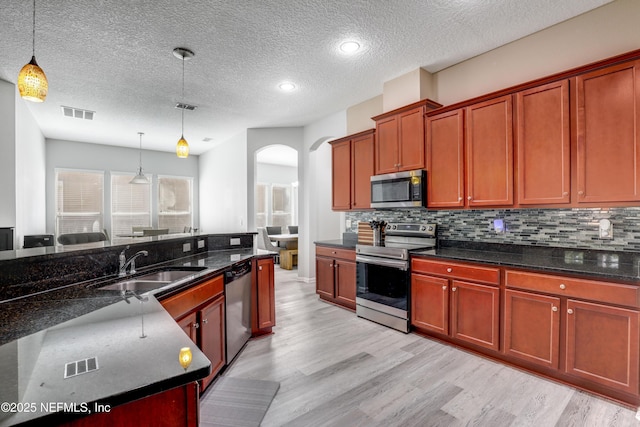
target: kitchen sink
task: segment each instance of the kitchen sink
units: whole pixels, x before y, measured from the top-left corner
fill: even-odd
[[[151,273],[141,276],[135,278],[135,280],[148,281],[154,281],[165,282],[169,283],[195,274],[195,271],[186,270],[165,270]]]
[[[206,267],[170,267],[159,271],[125,279],[115,283],[97,288],[103,290],[136,291],[145,292],[157,289],[171,283],[193,275],[200,271],[206,269]]]
[[[129,279],[131,280],[126,280],[109,285],[98,288],[101,290],[108,290],[131,291],[143,291],[145,292],[156,289],[172,282],[168,281],[146,280]]]

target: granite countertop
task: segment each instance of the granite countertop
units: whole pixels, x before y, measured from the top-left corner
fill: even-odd
[[[350,249],[355,249],[357,242],[352,240],[334,239],[336,240],[315,241],[314,244],[321,246],[327,246],[339,248]]]
[[[31,421],[40,422],[54,422],[83,414],[42,410],[40,402],[50,402],[86,405],[90,411],[95,403],[114,405],[140,398],[195,381],[208,375],[211,369],[210,362],[159,303],[158,298],[179,289],[188,287],[196,280],[218,275],[239,261],[272,254],[252,249],[239,249],[207,252],[162,266],[197,266],[206,268],[175,283],[142,295],[145,301],[141,302],[134,296],[124,299],[119,291],[99,290],[98,286],[117,281],[114,277],[64,287],[0,304],[0,402],[32,404],[36,411],[0,412],[0,427]],[[97,357],[99,369],[64,380],[65,363]],[[181,347],[191,347],[194,361],[186,372],[178,363],[178,353]]]
[[[588,249],[533,246],[505,244],[452,241],[441,241],[439,246],[436,250],[412,251],[412,256],[426,256],[450,260],[469,261],[498,266],[524,268],[543,272],[578,275],[588,278],[622,281],[634,284],[640,284],[640,253],[615,251],[592,250]]]

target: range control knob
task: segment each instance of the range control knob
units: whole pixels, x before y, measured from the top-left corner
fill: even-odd
[[[421,231],[426,231],[426,227],[425,226],[421,226]]]
[[[430,232],[434,230],[433,226],[429,226],[428,228],[428,232],[429,230]]]
[[[397,229],[397,225],[393,225],[392,227],[394,231],[395,230]]]
[[[391,225],[389,223],[386,227],[386,229],[391,229]]]

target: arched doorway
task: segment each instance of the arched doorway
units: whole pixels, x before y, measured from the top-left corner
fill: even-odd
[[[256,152],[255,198],[254,221],[256,228],[263,227],[277,226],[282,227],[283,232],[287,232],[287,227],[298,225],[298,151],[286,145],[270,145]]]

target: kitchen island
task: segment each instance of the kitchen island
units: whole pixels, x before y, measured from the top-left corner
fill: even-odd
[[[78,257],[85,256],[92,265],[106,266],[114,253],[126,248],[117,246],[76,251],[66,270],[60,265],[56,271],[65,270],[66,284],[59,276],[12,285],[9,278],[1,284],[4,298],[0,304],[0,401],[5,402],[0,413],[0,426],[23,424],[113,425],[120,418],[133,414],[154,425],[163,422],[173,425],[197,425],[198,401],[199,396],[197,382],[211,373],[211,363],[159,302],[162,298],[223,274],[225,270],[241,260],[273,256],[265,252],[252,249],[253,234],[230,237],[247,241],[233,249],[215,243],[219,236],[197,236],[208,244],[194,254],[175,258],[176,252],[152,244],[146,247],[153,264],[141,263],[139,273],[169,268],[193,268],[193,273],[173,283],[163,284],[147,293],[99,289],[103,286],[122,280],[115,274],[102,275],[98,272],[78,271],[71,273]],[[35,277],[41,266],[37,258],[17,256],[8,263],[23,261],[24,277]],[[186,370],[178,362],[179,350],[190,346],[194,358]],[[173,244],[183,250],[185,242],[179,240]],[[109,269],[114,273],[118,266],[116,261]],[[59,263],[66,261],[64,257],[56,259]],[[84,279],[74,282],[73,276]],[[142,249],[143,243],[132,249]],[[85,279],[89,275],[97,276],[92,279]],[[19,288],[26,290],[19,296]],[[221,240],[229,242],[228,235]],[[140,414],[141,407],[148,408]]]

